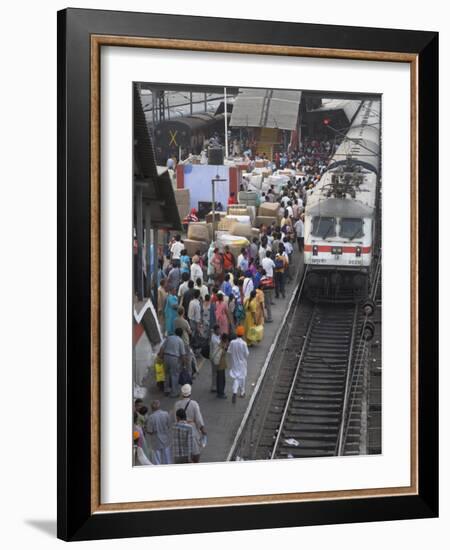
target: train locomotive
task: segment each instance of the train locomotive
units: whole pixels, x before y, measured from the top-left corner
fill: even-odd
[[[344,139],[337,149],[321,179],[317,186],[308,192],[305,211],[304,244],[304,261],[306,268],[305,288],[308,296],[315,301],[359,302],[366,298],[370,290],[378,228],[379,201],[381,158],[381,104],[379,100],[370,100],[362,102]]]
[[[157,160],[158,164],[165,164],[166,160],[171,156],[178,156],[180,147],[185,153],[191,153],[197,155],[204,149],[205,141],[215,133],[223,136],[224,128],[224,113],[213,114],[207,112],[203,112],[162,121],[157,124],[154,130],[154,137]]]

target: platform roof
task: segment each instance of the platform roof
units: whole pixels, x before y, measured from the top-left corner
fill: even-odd
[[[239,93],[234,102],[230,123],[230,127],[246,127],[275,128],[287,130],[293,130],[297,127],[297,123],[299,108],[302,92],[300,91],[244,88],[240,88]]]
[[[134,88],[134,186],[142,189],[143,201],[150,205],[150,216],[152,228],[177,230],[181,230],[181,223],[170,176],[167,168],[157,167],[154,152],[153,145],[145,118],[138,87],[135,83]]]
[[[338,111],[342,111],[345,115],[349,124],[352,121],[361,104],[361,100],[335,99],[324,99],[322,102],[322,106],[318,108],[310,111],[316,113],[329,114]]]

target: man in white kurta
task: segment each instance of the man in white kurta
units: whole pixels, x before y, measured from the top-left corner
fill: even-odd
[[[247,359],[249,355],[249,351],[246,343],[243,339],[244,333],[244,327],[238,326],[236,330],[237,338],[231,341],[228,348],[230,371],[230,375],[233,380],[232,391],[233,393],[232,398],[232,402],[235,403],[237,394],[239,391],[241,397],[245,397],[245,382],[247,374]]]

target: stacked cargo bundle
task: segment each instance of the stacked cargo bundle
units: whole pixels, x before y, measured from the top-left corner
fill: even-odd
[[[229,246],[231,252],[237,257],[240,253],[242,248],[247,248],[250,243],[248,239],[244,237],[227,234],[223,234],[217,237],[217,246],[222,253],[225,247],[225,246]]]
[[[192,222],[189,224],[187,237],[191,240],[210,242],[210,233],[208,228],[208,224],[205,222]],[[212,229],[211,232],[212,234]]]
[[[226,216],[221,219],[217,226],[217,229],[221,231],[230,231],[236,220],[234,218],[227,216]]]
[[[265,202],[258,209],[258,215],[255,219],[253,223],[253,227],[259,228],[261,225],[270,226],[273,224],[278,225],[281,220],[279,213],[280,206],[279,203],[275,203]]]
[[[243,204],[238,204],[236,205],[232,205],[228,207],[228,215],[248,215],[250,218],[251,222],[253,222],[256,216],[256,208],[257,207]]]
[[[258,212],[258,217],[268,217],[277,218],[278,222],[281,219],[279,213],[280,208],[280,204],[277,202],[273,203],[269,202],[265,202],[259,207]]]
[[[200,254],[204,254],[209,248],[209,243],[204,241],[200,241],[189,239],[184,239],[183,242],[188,255],[192,258],[198,251]]]
[[[174,191],[176,203],[178,208],[180,219],[182,220],[189,214],[190,210],[190,193],[189,189],[175,189]]]
[[[260,233],[259,228],[253,227],[251,229],[252,236],[252,240],[253,238],[257,238],[259,240],[261,236]]]
[[[238,195],[238,199],[240,204],[244,204],[248,206],[252,206],[256,207],[258,202],[258,193],[254,191],[240,191]]]
[[[252,229],[250,222],[243,222],[235,221],[231,228],[230,233],[232,235],[237,236],[244,237],[250,240],[253,238]]]
[[[263,179],[263,175],[261,174],[253,174],[248,178],[249,186],[250,187],[254,189],[252,190],[260,190],[262,185]]]
[[[207,251],[212,238],[212,224],[204,222],[194,222],[189,224],[188,229],[188,238],[183,241],[188,254],[191,258],[198,250],[202,254]]]
[[[278,174],[274,175],[272,175],[268,177],[266,181],[269,186],[273,185],[276,192],[279,193],[283,187],[289,183],[289,179],[290,179],[288,175]]]
[[[278,219],[277,217],[265,216],[257,216],[255,219],[254,223],[254,227],[258,228],[262,225],[269,227],[273,224],[277,225],[278,223]]]
[[[215,214],[215,218],[216,224],[222,220],[226,215],[226,212],[222,212],[216,211]],[[206,215],[205,219],[207,223],[212,223],[213,221],[213,216],[212,212],[210,212]]]
[[[246,205],[242,205],[238,204],[236,205],[232,205],[228,206],[227,210],[227,214],[230,215],[246,215],[248,214]]]

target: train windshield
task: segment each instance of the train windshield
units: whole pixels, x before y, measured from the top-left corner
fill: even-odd
[[[359,238],[364,235],[363,228],[363,223],[362,219],[356,218],[342,218],[340,225],[340,237],[347,238],[351,240],[355,238]]]
[[[323,217],[315,216],[312,221],[312,235],[325,239],[328,237],[336,236],[336,219],[333,217]]]

